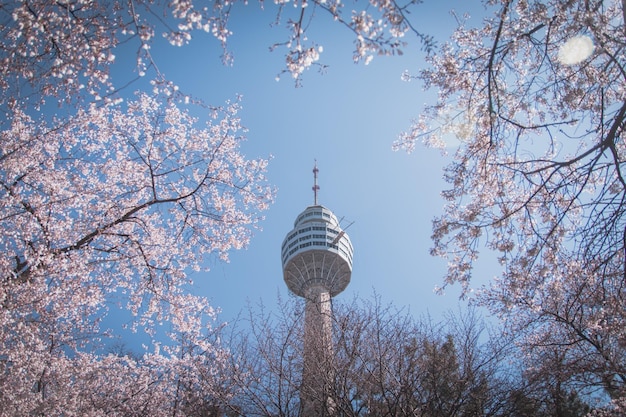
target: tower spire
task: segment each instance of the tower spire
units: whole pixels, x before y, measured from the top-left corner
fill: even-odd
[[[312,189],[314,193],[314,205],[318,205],[317,198],[318,192],[320,188],[317,183],[317,175],[319,171],[317,167],[317,162],[315,159],[315,164],[313,169],[314,179],[314,184],[312,188]]]

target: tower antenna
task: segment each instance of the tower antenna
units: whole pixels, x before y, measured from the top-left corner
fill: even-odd
[[[312,188],[312,189],[314,193],[314,205],[318,205],[317,198],[318,192],[320,188],[317,183],[317,175],[319,171],[317,167],[317,162],[315,159],[315,164],[313,169],[314,179],[314,184]]]

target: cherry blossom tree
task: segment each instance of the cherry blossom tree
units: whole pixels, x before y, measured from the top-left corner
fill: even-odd
[[[626,263],[626,183],[622,169],[626,158],[623,136],[626,125],[625,4],[620,1],[568,1],[503,0],[485,2],[493,15],[475,28],[462,21],[450,41],[428,57],[429,67],[414,76],[439,92],[438,103],[429,107],[398,141],[396,146],[412,151],[419,140],[441,148],[454,143],[454,157],[444,174],[451,187],[442,194],[448,202],[444,214],[434,221],[433,253],[450,259],[444,285],[460,283],[466,295],[470,294],[472,269],[481,249],[496,252],[504,272],[480,293],[479,299],[507,320],[513,331],[526,334],[525,347],[534,351],[561,346],[562,359],[574,378],[590,387],[600,387],[613,398],[626,396],[626,316],[624,312]]]
[[[207,335],[215,313],[204,298],[191,295],[186,289],[190,281],[188,271],[202,269],[207,255],[227,259],[228,251],[245,247],[258,220],[272,199],[272,189],[265,184],[266,159],[247,159],[240,152],[242,130],[237,114],[238,102],[216,110],[205,126],[174,104],[141,93],[126,105],[110,104],[79,109],[72,117],[49,124],[16,110],[12,115],[10,128],[2,132],[0,159],[2,217],[0,308],[0,383],[3,408],[9,414],[56,413],[61,406],[68,412],[85,407],[81,386],[95,382],[91,374],[112,382],[119,378],[117,399],[132,395],[119,387],[143,384],[140,401],[150,404],[172,404],[170,374],[181,377],[186,359],[224,356],[220,347],[210,342]],[[100,325],[110,309],[117,308],[115,303],[131,312],[136,319],[131,330],[145,330],[152,336],[164,322],[174,343],[159,352],[156,344],[139,366],[127,358],[98,359],[98,344],[108,333]],[[150,386],[157,384],[163,393],[154,393]],[[161,400],[144,396],[165,396]]]

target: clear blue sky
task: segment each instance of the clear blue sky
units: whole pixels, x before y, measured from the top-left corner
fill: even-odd
[[[349,32],[322,14],[312,25],[310,37],[325,46],[320,60],[330,66],[323,76],[312,70],[305,72],[303,86],[297,89],[287,74],[278,83],[274,78],[283,67],[283,49],[270,53],[267,47],[282,39],[282,28],[269,28],[274,17],[271,4],[264,13],[253,3],[232,14],[230,48],[235,54],[234,67],[221,66],[219,45],[205,37],[194,38],[190,46],[181,49],[168,47],[154,51],[161,70],[182,88],[213,104],[220,104],[238,94],[243,96],[242,121],[249,130],[244,151],[250,157],[274,155],[269,167],[269,180],[278,190],[276,201],[266,213],[266,218],[247,250],[232,253],[230,264],[211,262],[211,272],[194,274],[197,292],[222,309],[221,319],[229,321],[250,302],[262,301],[269,308],[275,306],[278,294],[286,297],[288,292],[282,278],[280,251],[282,240],[291,229],[296,216],[313,202],[311,171],[316,158],[319,166],[319,202],[353,225],[347,230],[355,249],[352,282],[336,299],[350,301],[355,295],[370,297],[375,290],[384,301],[407,307],[415,314],[429,312],[436,319],[447,309],[456,309],[459,289],[452,287],[442,296],[432,293],[445,271],[445,260],[429,256],[431,220],[442,211],[443,203],[439,192],[447,186],[442,179],[442,168],[449,161],[436,150],[420,147],[411,155],[390,150],[395,137],[418,115],[424,104],[433,102],[435,92],[424,92],[419,82],[401,82],[401,73],[407,69],[415,73],[421,68],[423,55],[416,40],[412,37],[403,57],[376,57],[368,66],[352,63],[352,40]],[[468,7],[464,1],[427,0],[413,12],[413,22],[423,31],[444,40],[456,24],[448,11],[454,7],[461,15]],[[474,3],[474,8],[480,12],[482,7]]]

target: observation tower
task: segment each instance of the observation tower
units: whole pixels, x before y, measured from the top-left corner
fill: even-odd
[[[301,412],[302,417],[325,416],[332,414],[333,402],[328,389],[328,384],[332,375],[332,308],[331,299],[346,288],[351,279],[353,248],[348,235],[341,228],[336,216],[327,208],[318,204],[317,197],[319,189],[317,182],[317,175],[319,171],[316,164],[313,170],[314,178],[314,204],[306,208],[295,220],[293,230],[288,233],[282,244],[282,260],[284,280],[291,292],[300,297],[305,298],[304,349],[302,383],[300,392]]]

